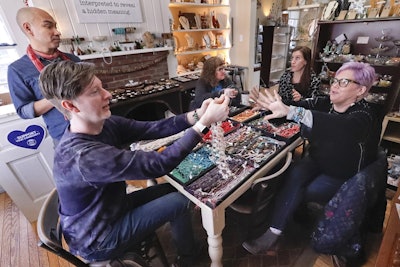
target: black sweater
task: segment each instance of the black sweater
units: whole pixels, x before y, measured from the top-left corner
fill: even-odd
[[[298,105],[310,109],[313,115],[313,124],[312,128],[308,128],[302,124],[302,136],[310,141],[309,155],[319,164],[322,173],[335,177],[346,180],[353,176],[360,170],[376,159],[377,152],[381,127],[377,114],[371,106],[364,100],[359,101],[352,106],[344,113],[339,113],[333,110],[329,97],[317,97],[317,98],[299,102]]]

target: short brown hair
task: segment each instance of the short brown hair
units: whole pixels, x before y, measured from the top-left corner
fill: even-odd
[[[67,115],[66,110],[62,108],[61,103],[62,100],[71,100],[76,99],[79,95],[83,93],[84,88],[92,81],[95,75],[95,65],[90,63],[81,62],[77,63],[72,61],[67,60],[50,64],[41,71],[39,78],[39,83],[43,96],[47,99],[61,112],[65,115]]]

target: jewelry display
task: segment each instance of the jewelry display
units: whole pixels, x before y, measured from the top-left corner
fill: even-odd
[[[322,15],[321,20],[333,20],[335,16],[336,9],[338,8],[339,4],[337,1],[330,1],[325,7],[323,11],[322,10]]]
[[[219,139],[219,143],[224,143],[227,145],[221,145],[218,149],[226,147],[226,155],[224,168],[228,168],[231,175],[224,177],[225,173],[223,172],[218,164],[213,168],[185,187],[186,189],[203,202],[214,208],[223,199],[226,194],[237,186],[250,175],[253,173],[256,168],[265,163],[277,152],[284,147],[286,143],[263,135],[260,131],[256,130],[249,126],[244,126],[228,134],[224,137]],[[216,152],[212,150],[211,155]]]
[[[234,121],[226,120],[228,121],[224,121],[221,123],[221,127],[224,132],[224,134],[226,134],[236,129],[241,125],[237,123],[232,122]],[[206,142],[211,142],[212,138],[212,127],[209,132],[203,136],[203,141]]]
[[[229,158],[228,164],[232,174],[228,179],[223,179],[220,172],[218,168],[213,168],[198,179],[189,184],[185,189],[192,194],[199,200],[213,208],[219,204],[227,194],[229,192],[237,186],[249,176],[255,169],[253,166],[247,165],[243,159],[235,158]]]
[[[189,49],[193,49],[194,47],[194,40],[192,36],[186,33],[185,36],[186,42],[187,40],[188,47]]]
[[[287,139],[291,138],[300,132],[300,125],[296,123],[292,122],[286,122],[279,125],[275,125],[267,120],[262,119],[264,118],[259,118],[248,123],[248,125],[252,126],[258,129],[262,130],[275,137],[281,137],[285,139]]]
[[[216,46],[216,38],[213,32],[209,31],[208,30],[207,34],[209,38],[210,42],[210,46],[213,48],[217,47]]]
[[[206,32],[206,34],[204,34],[202,39],[203,45],[203,47],[210,48],[211,48],[211,41],[209,36]]]
[[[183,29],[187,30],[191,29],[190,28],[189,20],[184,16],[180,16],[179,19],[179,21],[180,23],[183,28]]]
[[[260,114],[260,112],[259,111],[255,111],[250,109],[248,109],[230,118],[233,120],[240,122],[244,122]]]
[[[215,166],[213,161],[211,159],[211,152],[209,148],[204,146],[199,149],[189,154],[177,167],[172,170],[170,174],[174,176],[177,180],[184,184],[198,177],[206,171],[212,167]]]
[[[243,126],[237,130],[227,135],[222,142],[226,142],[226,153],[231,156],[244,158],[250,161],[252,165],[256,165],[263,164],[267,160],[276,152],[285,145],[285,142],[281,141],[262,135],[262,132],[253,128],[249,126]]]
[[[178,139],[183,136],[184,132],[185,131],[180,132],[180,133],[170,136],[167,137],[154,140],[147,140],[134,143],[133,142],[130,146],[130,150],[132,151],[136,150],[151,151],[157,150],[170,144]]]
[[[222,123],[218,122],[211,125],[211,142],[212,152],[210,158],[216,165],[223,179],[228,179],[232,174],[228,164],[228,159],[225,153],[227,143],[223,140],[224,138],[224,131],[222,127]]]
[[[391,31],[391,29],[382,29],[382,35],[379,37],[375,38],[375,39],[379,44],[379,46],[374,48],[371,48],[371,52],[374,54],[376,54],[374,62],[376,64],[382,64],[386,61],[385,59],[381,59],[381,53],[388,51],[391,47],[387,45],[384,44],[392,39],[392,37],[388,35]]]

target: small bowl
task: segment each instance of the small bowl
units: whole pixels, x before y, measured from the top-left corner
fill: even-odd
[[[106,36],[93,36],[93,40],[98,42],[102,42],[107,40],[108,37]]]

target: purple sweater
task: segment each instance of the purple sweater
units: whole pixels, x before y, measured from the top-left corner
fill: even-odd
[[[96,243],[101,242],[111,229],[113,222],[125,213],[128,208],[125,204],[126,192],[125,180],[133,180],[159,177],[168,173],[180,163],[192,150],[202,138],[194,129],[188,129],[182,138],[176,141],[161,153],[153,151],[145,152],[140,150],[132,151],[119,148],[130,142],[160,138],[175,134],[191,126],[187,121],[185,113],[165,120],[148,122],[134,120],[116,116],[112,116],[105,122],[102,132],[97,136],[75,133],[71,133],[67,128],[55,151],[54,168],[54,177],[60,200],[60,215],[63,232],[66,240],[72,253],[79,255],[85,254],[85,249]]]

